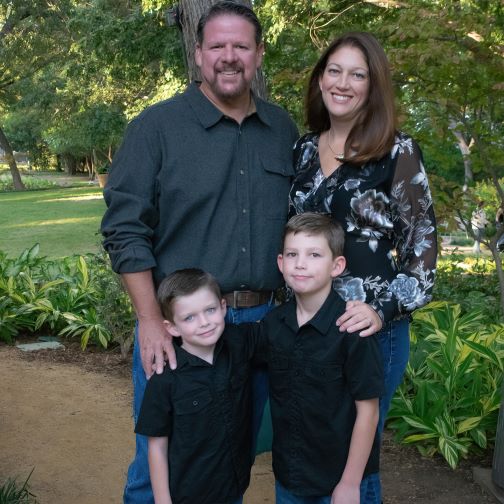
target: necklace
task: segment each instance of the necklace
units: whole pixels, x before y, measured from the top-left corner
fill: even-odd
[[[333,154],[334,156],[337,161],[343,161],[345,158],[345,154],[343,153],[337,153],[332,147],[329,140],[329,133],[327,133],[326,142],[330,150]]]

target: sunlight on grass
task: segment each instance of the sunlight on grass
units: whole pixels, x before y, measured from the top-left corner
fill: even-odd
[[[7,225],[3,228],[10,229],[23,228],[27,227],[42,226],[59,225],[78,224],[86,222],[99,222],[102,217],[83,217],[81,218],[74,218],[58,219],[42,221],[33,221],[16,224],[12,225]]]
[[[106,208],[101,189],[87,187],[85,188],[65,188],[54,190],[35,191],[20,193],[0,193],[0,248],[10,256],[17,256],[25,249],[39,242],[42,256],[56,257],[97,251],[100,239],[99,230],[101,220]]]
[[[41,200],[37,202],[38,204],[58,202],[61,201],[79,201],[98,200],[102,200],[103,196],[100,194],[94,194],[90,193],[92,194],[77,196],[65,196],[57,198]]]

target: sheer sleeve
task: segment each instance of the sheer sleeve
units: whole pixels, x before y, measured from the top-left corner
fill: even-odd
[[[384,295],[385,302],[378,297],[371,304],[386,321],[411,312],[415,309],[428,303],[432,298],[437,255],[437,247],[436,226],[432,199],[420,149],[410,137],[400,136],[396,141],[392,151],[392,159],[396,163],[390,193],[390,203],[393,225],[393,237],[396,253],[397,273],[389,283],[387,291]]]

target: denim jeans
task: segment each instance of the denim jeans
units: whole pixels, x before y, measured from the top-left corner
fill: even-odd
[[[393,321],[389,323],[377,334],[382,352],[384,374],[385,394],[380,398],[379,411],[379,421],[377,429],[380,436],[382,434],[385,422],[393,395],[403,379],[404,372],[408,363],[410,342],[409,337],[409,322],[406,318],[397,321]],[[372,504],[381,502],[381,484],[378,472],[370,475],[362,482],[366,487],[363,494],[363,487],[361,484],[361,504]]]
[[[124,504],[154,504],[154,500],[150,480],[148,462],[148,444],[146,436],[136,435],[136,449],[135,456],[128,469],[127,478],[123,498]],[[132,373],[133,383],[133,416],[136,425],[147,381],[142,365],[139,346],[137,342],[137,327],[135,331],[135,343],[133,353],[133,369]],[[245,322],[253,322],[259,320],[269,311],[273,308],[273,303],[250,308],[233,309],[228,307],[226,322],[240,323]],[[254,405],[254,430],[253,439],[255,443],[268,393],[268,385],[266,372],[260,372],[265,376],[258,379],[260,390],[253,395]],[[240,504],[243,499],[239,498],[234,504]]]
[[[331,504],[331,495],[327,496],[297,496],[293,494],[279,483],[278,481],[275,481],[275,500],[276,504]],[[370,500],[369,485],[369,479],[375,480],[374,479],[378,478],[378,474],[373,474],[362,480],[360,488],[360,498],[361,504],[367,502],[375,504],[381,504],[381,499],[379,495],[374,495],[374,500]]]

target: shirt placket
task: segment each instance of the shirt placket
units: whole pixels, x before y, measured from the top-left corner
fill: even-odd
[[[301,331],[298,331],[295,338],[292,363],[291,376],[291,393],[290,416],[292,424],[291,441],[290,454],[291,480],[294,487],[302,484],[302,477],[303,463],[301,459],[302,455],[302,438],[303,434],[302,417],[302,398],[304,393],[303,388],[304,375],[303,368],[303,362],[302,339]]]
[[[235,167],[237,194],[238,231],[239,262],[238,265],[238,278],[243,279],[248,279],[252,278],[251,265],[252,260],[251,256],[252,252],[251,247],[251,226],[250,217],[251,213],[250,188],[253,178],[252,168],[246,139],[245,126],[245,121],[237,129],[237,135],[235,163]],[[248,289],[250,286],[244,283],[239,285],[239,289]]]

